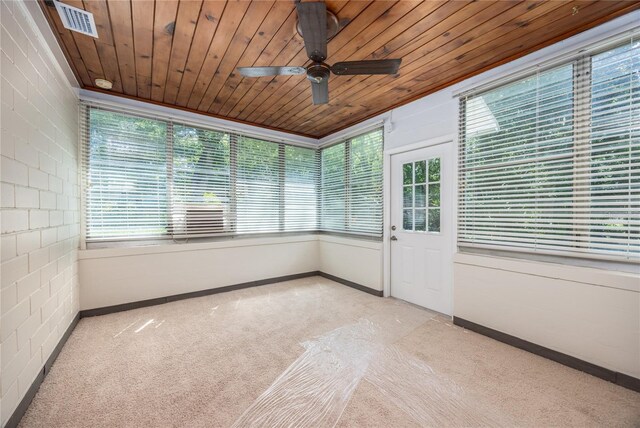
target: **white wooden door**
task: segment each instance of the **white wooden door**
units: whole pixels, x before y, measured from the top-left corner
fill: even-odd
[[[452,246],[453,232],[452,143],[446,143],[392,155],[391,160],[391,244],[391,296],[449,315],[452,315]]]

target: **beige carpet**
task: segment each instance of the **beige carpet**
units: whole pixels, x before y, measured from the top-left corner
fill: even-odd
[[[313,277],[81,320],[67,343],[20,424],[25,427],[207,427],[296,425],[354,427],[495,425],[500,426],[594,426],[623,427],[640,426],[640,394],[451,325],[448,319],[399,301],[374,297],[322,278]]]

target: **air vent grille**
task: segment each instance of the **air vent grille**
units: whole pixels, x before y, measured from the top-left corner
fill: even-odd
[[[58,13],[65,28],[74,31],[97,38],[98,38],[98,35],[94,19],[93,14],[84,10],[56,1],[54,1],[55,6]]]

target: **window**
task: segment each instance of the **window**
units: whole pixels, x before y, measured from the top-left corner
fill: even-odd
[[[461,98],[459,236],[459,245],[503,249],[511,249],[587,257],[599,257],[626,260],[639,258],[640,251],[640,44],[632,42],[608,51],[576,60],[500,87]]]
[[[640,257],[640,43],[634,42],[592,57],[591,104],[590,116],[591,122],[588,147],[589,163],[580,167],[585,171],[580,175],[589,181],[589,198],[583,198],[582,208],[588,209],[589,225],[590,249],[600,252],[622,251],[626,250],[630,256]]]
[[[279,145],[276,143],[238,136],[237,155],[237,231],[241,233],[254,232],[280,231],[280,172]]]
[[[273,142],[236,134],[120,112],[83,104],[84,117],[82,134],[84,138],[83,157],[86,242],[140,239],[182,239],[241,234],[327,230],[380,236],[382,225],[382,133],[377,130],[324,150]]]
[[[89,145],[87,154],[85,211],[86,215],[86,240],[92,240],[102,238],[108,239],[123,236],[134,238],[146,238],[168,234],[167,163],[166,141],[167,131],[166,123],[159,121],[92,109],[88,113],[89,131]]]
[[[284,207],[284,223],[286,231],[308,231],[317,229],[317,204],[318,156],[317,150],[292,146],[284,146],[285,156]]]
[[[382,130],[378,130],[371,133],[364,134],[349,140],[350,153],[348,155],[349,162],[348,217],[348,231],[360,233],[382,235],[382,220],[383,202],[382,198],[383,188],[383,179]]]
[[[347,199],[347,172],[346,165],[347,159],[345,142],[323,149],[321,154],[321,229],[325,231],[346,231],[347,227],[346,215]]]
[[[215,233],[230,232],[232,228],[231,192],[232,190],[230,177],[231,169],[230,159],[231,147],[231,134],[180,125],[173,125],[173,134],[171,184],[171,233],[178,238],[204,236]]]
[[[433,158],[425,160],[403,164],[403,230],[407,231],[440,233],[440,158]]]
[[[326,231],[346,232],[378,236],[382,236],[382,194],[383,176],[382,172],[383,154],[383,139],[382,130],[378,129],[321,150],[321,230]]]

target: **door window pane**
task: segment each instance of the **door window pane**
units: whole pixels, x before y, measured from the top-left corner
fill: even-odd
[[[404,186],[403,191],[403,205],[405,208],[409,208],[413,207],[413,187],[411,186]]]
[[[429,209],[428,230],[430,232],[440,232],[440,209]]]
[[[426,205],[426,186],[424,185],[416,185],[415,188],[415,207],[418,208],[425,207]]]
[[[407,185],[413,183],[413,164],[411,163],[407,163],[403,165],[403,184]]]
[[[435,183],[433,184],[429,184],[429,207],[440,207],[440,183]]]
[[[415,182],[418,183],[424,183],[426,180],[426,161],[417,161],[419,162],[415,162]]]
[[[407,231],[409,231],[413,230],[413,210],[411,209],[405,209],[403,212],[403,229]]]
[[[426,229],[426,210],[424,209],[416,209],[415,212],[415,230],[418,231],[425,231]]]
[[[429,159],[429,181],[440,181],[440,158]]]
[[[431,158],[433,159],[422,160],[411,163],[407,163],[403,164],[403,226],[404,231],[435,232],[440,232],[440,226],[439,212],[440,204],[440,158]]]

